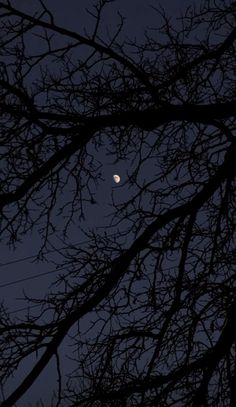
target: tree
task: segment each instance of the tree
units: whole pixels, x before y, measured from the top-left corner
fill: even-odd
[[[39,228],[42,235],[42,251],[46,250],[57,228],[56,219],[58,212],[66,222],[60,224],[66,241],[70,226],[76,217],[84,215],[84,209],[94,197],[95,187],[101,181],[99,152],[103,147],[117,160],[130,160],[130,172],[126,175],[133,195],[121,202],[113,201],[114,212],[105,233],[88,231],[90,241],[85,248],[72,246],[67,239],[68,250],[62,264],[68,268],[43,299],[31,299],[31,304],[41,304],[40,311],[30,310],[20,320],[11,316],[2,304],[0,325],[1,381],[3,388],[25,358],[36,354],[38,358],[32,360],[32,368],[13,391],[2,400],[2,407],[13,406],[32,385],[53,357],[57,360],[59,385],[54,400],[56,406],[234,406],[236,401],[235,382],[235,264],[236,153],[235,130],[236,92],[235,69],[236,3],[228,0],[207,0],[199,8],[189,7],[176,27],[162,9],[152,8],[162,25],[146,32],[143,44],[126,40],[122,36],[123,19],[120,15],[116,30],[105,36],[103,32],[102,11],[112,1],[100,0],[90,13],[94,19],[94,31],[82,34],[57,25],[52,14],[41,0],[37,13],[29,15],[6,0],[0,2],[1,16],[1,196],[1,236],[11,244],[17,244],[24,234]],[[80,332],[70,339],[79,352],[76,368],[65,383],[60,365],[60,345],[80,320]],[[34,35],[41,39],[41,48],[37,51],[29,45]],[[69,184],[71,191],[65,196],[61,197]]]

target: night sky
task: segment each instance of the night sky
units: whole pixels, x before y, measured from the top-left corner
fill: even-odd
[[[70,242],[75,243],[87,240],[81,231],[77,230],[80,226],[85,230],[100,227],[102,228],[108,224],[110,220],[109,214],[113,213],[112,196],[118,201],[124,201],[132,196],[132,188],[127,179],[127,172],[130,172],[131,163],[124,160],[114,163],[114,157],[110,157],[106,150],[106,145],[98,151],[100,152],[93,151],[93,153],[102,164],[101,168],[102,178],[94,191],[94,199],[97,204],[89,204],[85,209],[84,219],[79,219],[69,237]],[[105,11],[105,15],[103,19],[104,32],[108,26],[112,28],[117,16],[117,10],[125,17],[124,35],[132,39],[136,38],[142,41],[143,33],[147,26],[151,27],[157,23],[155,14],[149,5],[154,3],[139,0],[135,2],[135,10],[133,2],[129,2],[120,0],[110,4]],[[86,11],[94,3],[91,1],[70,1],[66,3],[53,0],[47,0],[43,2],[51,11],[55,17],[55,22],[60,25],[75,31],[82,32],[91,28],[91,19]],[[15,300],[21,290],[21,284],[11,285],[6,289],[6,283],[29,277],[33,274],[43,273],[54,268],[49,264],[32,264],[28,261],[22,263],[21,262],[1,268],[1,284],[4,289],[2,293],[3,297],[6,296],[6,300],[14,309],[22,308]],[[1,264],[6,263],[37,254],[40,247],[41,241],[39,233],[36,233],[31,236],[26,236],[16,247],[9,251],[7,247],[2,246],[1,251]],[[190,0],[181,1],[181,8],[179,3],[168,0],[158,2],[166,11],[174,21],[184,7],[192,3]],[[20,4],[23,11],[27,13],[32,13],[39,9],[38,2],[34,1],[21,0]],[[49,283],[47,275],[36,280],[36,293],[41,288],[45,291],[45,284]],[[23,286],[27,291],[28,287],[33,296],[35,284],[28,282],[24,282]],[[111,175],[118,173],[121,177],[121,184],[115,185]],[[143,176],[146,180],[151,174],[149,162],[143,172]],[[60,235],[58,235],[54,243],[58,247],[64,247],[60,240]],[[35,38],[35,43],[28,46],[32,46],[32,51],[36,46],[40,47],[40,41]],[[19,7],[19,2],[15,0],[12,4]]]
[[[58,249],[62,253],[65,242],[59,232],[52,240],[51,252],[41,261],[36,261],[35,258],[42,244],[39,230],[34,232],[27,236],[13,248],[9,249],[5,243],[1,243],[0,268],[0,278],[1,298],[9,308],[10,312],[24,313],[24,309],[27,305],[23,297],[22,291],[31,296],[43,296],[46,292],[49,285],[53,283],[62,257],[54,248]],[[66,241],[75,244],[86,244],[87,239],[86,232],[94,229],[102,234],[109,230],[111,234],[116,232],[117,228],[115,225],[108,229],[114,210],[113,199],[117,202],[123,202],[133,196],[134,190],[129,181],[129,175],[132,169],[132,163],[122,160],[115,162],[115,158],[110,156],[105,145],[97,152],[92,146],[90,151],[101,164],[101,178],[98,185],[94,186],[93,196],[94,200],[86,205],[83,218],[79,218],[71,228]],[[108,27],[112,30],[115,23],[118,10],[125,18],[123,36],[142,41],[145,28],[157,25],[157,16],[149,6],[154,3],[143,0],[130,1],[124,0],[119,0],[108,5],[104,14],[102,27],[104,36]],[[93,2],[86,0],[79,1],[73,0],[64,1],[52,0],[44,0],[45,5],[50,9],[55,18],[55,23],[66,28],[82,33],[91,29],[91,19],[86,12],[86,8],[90,8]],[[52,394],[52,389],[56,387],[55,366],[54,359],[33,386],[17,403],[17,407],[26,407],[30,401],[34,407],[41,396],[46,403]],[[190,0],[174,1],[170,0],[158,1],[174,21],[184,8],[194,2]],[[20,7],[27,13],[34,13],[39,7],[37,1],[15,0],[12,4]],[[31,356],[21,368],[18,377],[13,379],[11,389],[16,387],[20,377],[30,368],[32,361]],[[147,166],[143,168],[140,180],[148,180],[153,170],[152,163],[147,163]],[[73,362],[62,356],[62,368],[65,372],[73,366]],[[121,180],[120,184],[115,184],[112,178],[113,174],[120,174]],[[34,49],[40,46],[40,40],[35,38],[35,44],[28,44]],[[74,334],[79,327],[74,327],[70,333]],[[67,349],[68,339],[61,346]],[[58,226],[60,226],[60,221],[58,217]]]

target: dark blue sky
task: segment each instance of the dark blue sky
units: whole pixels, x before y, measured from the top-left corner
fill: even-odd
[[[27,294],[40,296],[45,294],[48,286],[53,280],[53,274],[43,276],[34,280],[25,281],[7,286],[6,284],[55,269],[54,265],[50,263],[51,259],[58,260],[53,253],[49,258],[49,262],[36,264],[29,261],[20,262],[0,268],[1,284],[1,296],[13,311],[24,306],[24,302],[16,299],[22,296],[23,288]],[[102,172],[103,178],[95,194],[95,199],[98,204],[88,208],[85,214],[85,220],[82,224],[83,228],[102,226],[108,221],[104,217],[108,212],[111,202],[111,194],[112,190],[122,199],[132,195],[132,191],[126,183],[126,172],[129,168],[130,163],[118,162],[114,166],[104,152],[100,153],[99,158],[103,163]],[[132,38],[136,37],[138,41],[143,39],[144,27],[158,25],[157,16],[149,6],[146,0],[119,0],[107,6],[103,19],[104,33],[107,25],[112,31],[118,10],[125,18],[124,34]],[[86,13],[85,8],[89,8],[93,2],[86,0],[69,0],[65,1],[51,0],[43,1],[50,9],[55,16],[55,23],[62,26],[83,33],[84,29],[89,30],[91,26],[91,20]],[[53,361],[45,372],[26,395],[17,403],[17,407],[25,407],[30,400],[34,406],[35,401],[43,394],[49,396],[52,388],[55,384],[55,361]],[[0,263],[6,262],[35,254],[40,246],[40,235],[36,233],[27,237],[22,243],[18,245],[15,251],[9,251],[7,247],[2,245],[1,250]],[[189,0],[174,1],[170,0],[156,2],[162,5],[174,20],[182,7],[193,3]],[[12,2],[17,6],[21,5],[23,11],[30,13],[37,8],[38,2],[26,0],[16,0]],[[70,238],[72,242],[81,241],[81,235],[76,224]],[[112,180],[112,174],[119,173],[123,179],[121,183],[117,188]],[[30,358],[26,363],[25,368],[30,368],[32,362]],[[56,239],[55,243],[60,247],[60,242]],[[65,360],[61,363],[71,363]],[[16,385],[15,379],[11,384]]]
[[[113,159],[107,155],[105,147],[103,151],[100,149],[98,158],[102,164],[101,170],[103,178],[95,190],[94,198],[97,204],[95,205],[88,205],[85,212],[85,219],[81,224],[84,229],[101,226],[108,223],[107,214],[112,211],[111,200],[112,192],[117,200],[122,200],[132,196],[132,189],[127,183],[127,172],[130,168],[130,162],[121,161],[114,164],[112,163]],[[131,38],[137,37],[141,42],[145,27],[149,26],[158,25],[157,17],[153,11],[149,6],[149,2],[143,0],[135,1],[136,2],[120,0],[108,5],[105,13],[102,27],[107,25],[112,30],[117,13],[117,10],[126,18],[124,32]],[[55,23],[62,25],[72,30],[83,31],[84,28],[88,29],[91,19],[86,11],[93,3],[92,1],[77,1],[59,2],[55,0],[45,0],[45,5],[50,7],[50,9],[55,16]],[[6,247],[2,247],[0,263],[4,263],[21,257],[33,255],[40,246],[40,236],[36,233],[32,236],[28,236],[17,246],[15,251],[9,251]],[[23,267],[20,262],[16,267],[11,266],[7,267],[8,273],[1,273],[2,277],[2,284],[18,279],[19,269],[21,273],[21,279],[28,276],[27,270],[31,274],[31,267],[24,263]],[[188,0],[181,1],[181,8],[178,2],[174,2],[170,0],[155,3],[162,5],[173,19],[173,21],[184,6],[193,3]],[[27,14],[39,9],[37,1],[28,2],[27,0],[21,0],[21,7]],[[81,234],[78,235],[77,225],[75,225],[74,232],[71,236],[71,242],[81,241]],[[111,178],[114,173],[120,174],[122,182],[116,186]],[[148,167],[145,171],[146,179],[150,170],[150,162]],[[19,1],[12,1],[17,6],[19,6]],[[55,243],[62,246],[58,240]],[[11,301],[14,296],[10,295]],[[35,270],[39,268],[34,265]],[[12,294],[13,286],[10,290]]]

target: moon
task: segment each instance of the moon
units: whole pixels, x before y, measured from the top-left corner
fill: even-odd
[[[114,176],[113,174],[113,179],[115,183],[119,183],[120,181],[121,180],[119,175],[115,174]]]

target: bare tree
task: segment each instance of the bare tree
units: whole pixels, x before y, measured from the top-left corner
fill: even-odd
[[[60,225],[65,237],[75,217],[82,216],[100,181],[99,151],[104,147],[115,160],[130,160],[129,184],[132,188],[132,196],[120,202],[115,201],[110,227],[116,234],[89,232],[90,241],[84,249],[69,245],[63,263],[68,270],[59,276],[44,298],[31,300],[31,305],[40,304],[40,311],[29,309],[25,317],[11,317],[2,304],[0,325],[1,383],[3,389],[25,358],[37,353],[38,359],[32,359],[32,368],[15,389],[2,400],[2,407],[13,406],[27,391],[54,357],[57,363],[58,387],[54,399],[54,406],[236,406],[235,318],[236,312],[235,282],[236,150],[235,134],[236,90],[235,72],[236,4],[229,0],[207,0],[199,8],[189,7],[176,26],[161,9],[153,8],[160,26],[145,33],[143,43],[128,41],[122,35],[123,19],[120,15],[116,30],[104,36],[102,11],[111,1],[101,0],[90,13],[94,20],[94,31],[82,34],[57,25],[52,14],[42,2],[34,15],[27,14],[7,0],[0,2],[1,22],[1,100],[1,176],[0,180],[1,234],[11,244],[16,244],[24,234],[39,227],[42,237],[44,250],[57,228],[56,217],[58,212],[66,222]],[[60,364],[60,345],[80,320],[79,333],[70,338],[79,355],[75,354],[76,367],[65,382]],[[30,46],[33,36],[39,37],[40,50]],[[66,200],[60,197],[69,184],[71,188]]]

